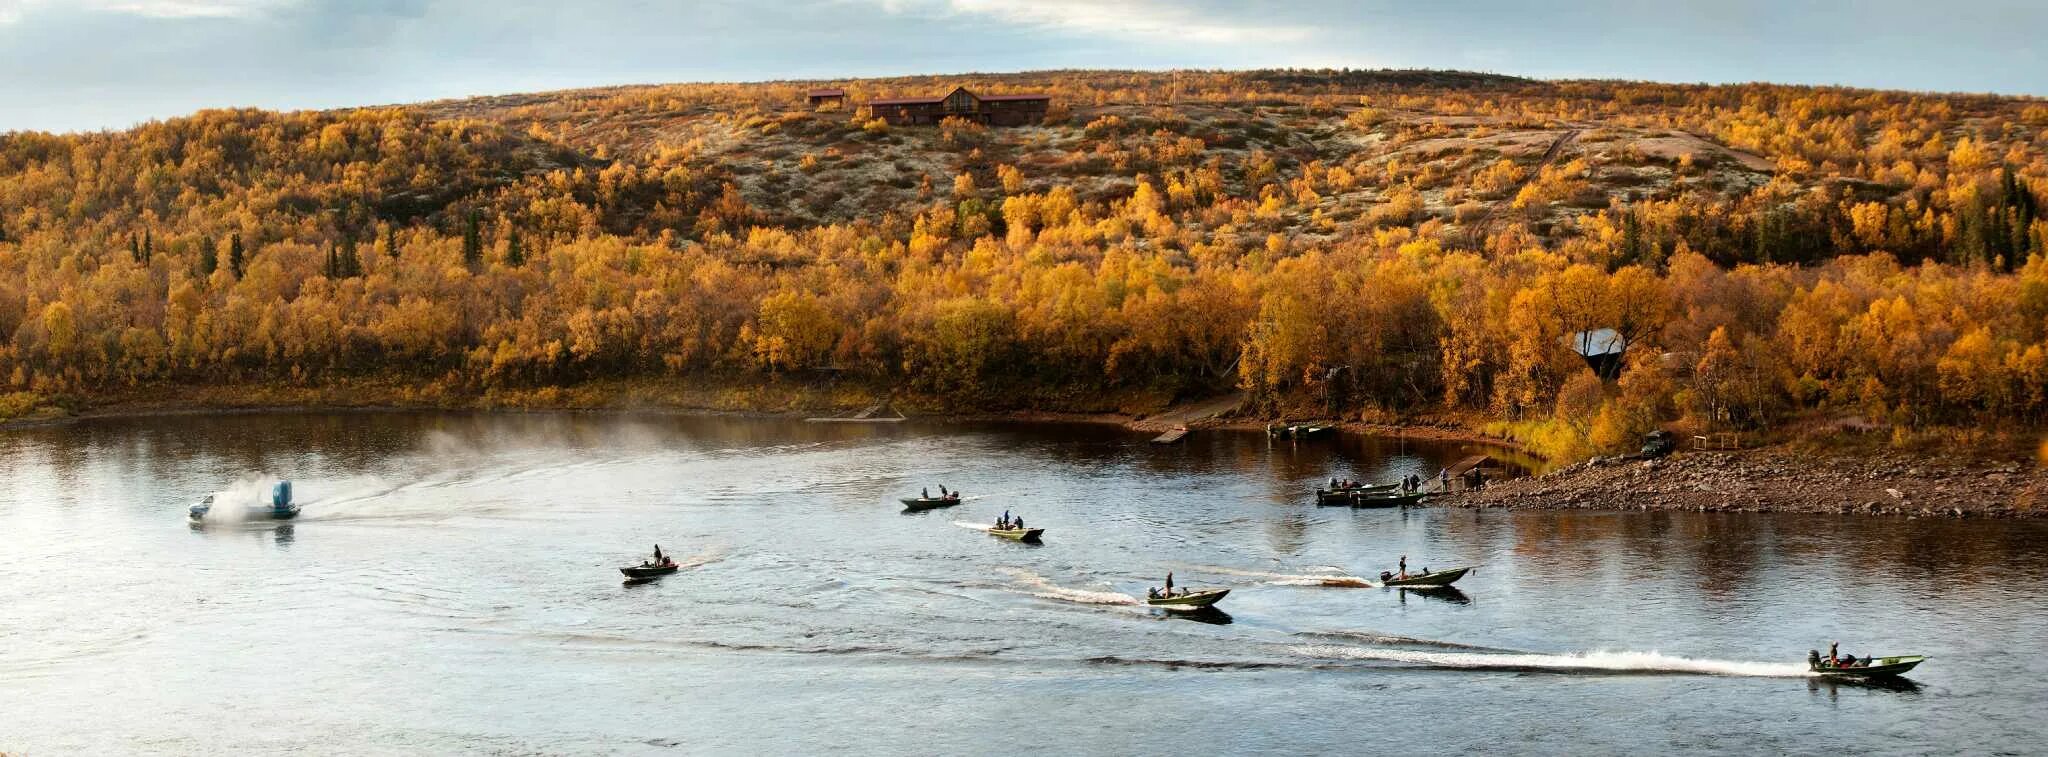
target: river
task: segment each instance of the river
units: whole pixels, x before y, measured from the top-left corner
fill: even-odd
[[[2039,523],[1859,517],[1316,508],[1306,492],[1333,475],[1379,480],[1435,471],[1471,448],[1376,439],[1273,442],[1258,434],[1198,432],[1181,446],[1155,447],[1138,434],[1097,426],[932,424],[849,426],[738,418],[432,413],[307,413],[100,420],[0,432],[0,751],[8,754],[431,753],[1055,754],[1308,753],[2020,753],[2038,749],[2048,690],[2048,526]],[[276,476],[292,478],[304,514],[294,522],[188,525],[185,508],[206,493],[245,497]],[[1846,652],[1933,655],[1905,684],[1877,687],[1809,678],[1802,660],[1837,638]],[[1192,619],[1150,611],[1136,602],[1170,570],[1180,586],[1230,586],[1221,616]],[[1480,566],[1447,596],[1366,587],[1404,553],[1413,567]],[[616,570],[660,544],[686,568],[652,584],[625,585]],[[1008,510],[1047,530],[1041,546],[1005,542],[974,530]],[[962,506],[906,515],[895,500],[941,484],[966,491]]]

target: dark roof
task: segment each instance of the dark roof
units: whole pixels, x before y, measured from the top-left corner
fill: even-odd
[[[882,98],[869,101],[869,105],[899,105],[922,104],[938,104],[943,102],[944,97],[906,97],[904,98]]]
[[[808,90],[808,96],[812,97],[845,96],[846,92],[844,89],[832,88],[822,88]]]
[[[978,96],[980,100],[989,101],[1016,101],[1049,100],[1051,95],[1039,94],[1011,94],[1009,95],[994,95]]]

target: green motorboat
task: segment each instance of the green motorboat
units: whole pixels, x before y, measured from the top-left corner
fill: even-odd
[[[1230,591],[1229,589],[1211,589],[1196,591],[1192,590],[1163,597],[1147,597],[1146,604],[1168,610],[1198,610],[1212,607],[1223,599]]]
[[[986,531],[992,535],[1006,539],[1023,542],[1032,543],[1039,542],[1044,528],[990,528]]]
[[[932,498],[925,497],[915,498],[904,498],[900,500],[906,511],[914,511],[948,507],[960,504],[962,500],[959,495],[955,494],[946,497]]]
[[[1926,660],[1926,656],[1909,655],[1901,656],[1871,658],[1860,660],[1853,666],[1840,667],[1828,664],[1825,660],[1816,660],[1812,657],[1809,658],[1810,669],[1814,674],[1830,677],[1892,677],[1901,675],[1913,669]]]
[[[1411,574],[1404,578],[1397,578],[1388,573],[1382,573],[1383,586],[1389,588],[1440,588],[1449,586],[1476,568],[1468,566],[1438,571],[1427,571],[1417,574]]]

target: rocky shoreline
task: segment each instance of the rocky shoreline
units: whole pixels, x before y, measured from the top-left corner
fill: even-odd
[[[2048,475],[2036,461],[1974,458],[1954,461],[1905,453],[1830,453],[1780,446],[1740,451],[1685,451],[1660,459],[1599,458],[1561,468],[1536,477],[1492,482],[1482,489],[1436,498],[1434,504],[1463,508],[1633,510],[1673,510],[1715,512],[1783,512],[1938,517],[2048,518]]]

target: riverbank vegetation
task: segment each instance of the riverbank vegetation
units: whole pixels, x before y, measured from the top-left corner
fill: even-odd
[[[1825,421],[1900,433],[2040,424],[2048,404],[2048,101],[1800,87],[1551,82],[1433,72],[1296,71],[1227,73],[1078,72],[853,82],[854,99],[967,85],[987,92],[1050,91],[1056,106],[1043,126],[890,127],[860,112],[802,108],[803,83],[620,88],[333,112],[210,111],[111,134],[0,134],[0,381],[12,406],[151,386],[391,384],[436,397],[526,397],[609,381],[847,384],[964,410],[1103,409],[1104,397],[1189,397],[1245,389],[1259,412],[1306,417],[1445,413],[1485,419],[1555,459],[1626,448],[1646,429],[1767,430]],[[1611,328],[1630,343],[1619,376],[1603,381],[1568,347],[1572,333]]]

